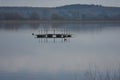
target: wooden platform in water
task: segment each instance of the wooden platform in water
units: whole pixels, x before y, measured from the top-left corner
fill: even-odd
[[[38,35],[34,35],[38,38],[69,38],[73,36],[70,34],[36,34]]]

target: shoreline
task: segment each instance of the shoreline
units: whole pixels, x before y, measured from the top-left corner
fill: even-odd
[[[10,24],[15,23],[120,23],[120,20],[0,20],[0,24],[7,23],[12,23]]]

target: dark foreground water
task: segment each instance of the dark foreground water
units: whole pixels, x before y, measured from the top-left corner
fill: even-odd
[[[110,80],[105,78],[105,75],[110,72],[113,74],[109,74],[109,76],[113,76],[114,74],[114,80],[119,80],[120,78],[120,24],[116,23],[107,23],[81,24],[74,24],[70,23],[72,24],[0,24],[0,80],[89,80],[93,80],[93,77],[91,77],[91,74],[97,73],[97,78],[99,73],[100,75],[101,73],[99,80],[105,79]],[[64,39],[38,39],[33,37],[36,37],[31,34],[34,33],[41,33],[43,34],[47,32],[52,34],[54,30],[57,33],[65,33],[72,34],[72,38]]]

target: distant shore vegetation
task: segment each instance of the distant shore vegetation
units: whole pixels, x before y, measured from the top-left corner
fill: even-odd
[[[95,5],[83,5],[75,4],[73,5],[68,5],[60,7],[49,8],[33,7],[0,7],[0,21],[5,20],[77,20],[75,21],[80,20],[120,20],[120,8],[118,7],[106,7]]]

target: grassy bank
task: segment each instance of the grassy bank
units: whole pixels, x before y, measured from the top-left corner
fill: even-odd
[[[86,71],[83,75],[84,75],[84,80],[120,80],[120,69],[116,70],[109,70],[102,72],[98,70],[90,70]],[[79,80],[81,80],[80,78]]]

